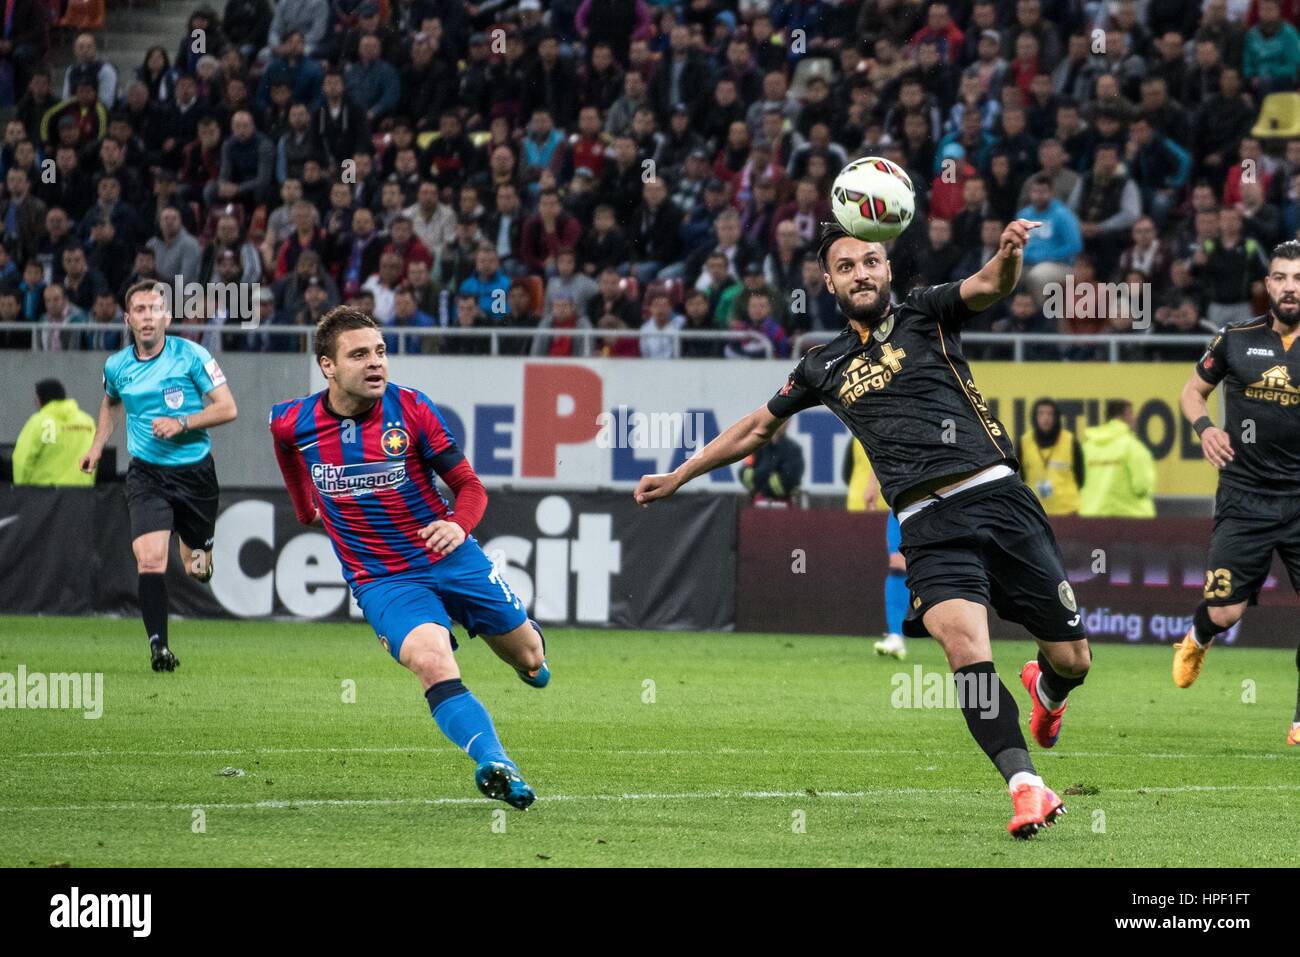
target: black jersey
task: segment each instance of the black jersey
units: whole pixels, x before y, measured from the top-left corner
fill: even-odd
[[[1287,348],[1279,334],[1273,330],[1271,318],[1267,315],[1226,325],[1219,332],[1195,367],[1201,378],[1212,385],[1224,383],[1226,430],[1232,443],[1234,458],[1219,474],[1222,483],[1266,495],[1297,495],[1300,485],[1300,347]]]
[[[865,337],[849,325],[830,343],[807,351],[783,387],[767,404],[771,414],[784,418],[821,403],[827,406],[862,444],[869,457],[886,501],[892,505],[901,494],[949,476],[967,474],[1002,462],[1018,470],[1013,443],[1003,425],[991,415],[975,383],[961,349],[960,325],[974,314],[961,299],[959,281],[915,290]]]

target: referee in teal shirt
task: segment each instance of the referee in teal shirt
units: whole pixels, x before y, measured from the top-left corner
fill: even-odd
[[[222,370],[207,350],[193,341],[165,334],[171,319],[161,285],[151,280],[134,284],[125,295],[125,320],[135,341],[109,357],[104,368],[104,392],[92,447],[81,461],[81,470],[94,473],[104,448],[117,426],[119,408],[126,408],[127,447],[132,457],[125,482],[133,543],[139,577],[139,601],[155,671],[171,671],[180,664],[167,643],[168,606],[165,577],[172,532],[177,532],[188,575],[206,583],[213,576],[212,553],[219,492],[207,429],[235,420],[237,407]]]

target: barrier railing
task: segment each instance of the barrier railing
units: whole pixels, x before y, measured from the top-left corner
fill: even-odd
[[[1071,347],[1106,347],[1108,362],[1119,362],[1121,348],[1159,351],[1161,347],[1193,346],[1204,349],[1213,337],[1209,333],[1193,334],[1150,334],[1138,333],[1116,334],[1000,333],[976,332],[962,332],[961,339],[964,345],[992,345],[1011,349],[1013,361],[1025,361],[1025,346],[1043,344],[1065,349]],[[792,355],[797,358],[813,346],[829,341],[839,334],[837,330],[802,333],[793,340]],[[1044,361],[1058,361],[1065,356],[1058,356]]]
[[[566,329],[423,327],[383,326],[382,333],[396,344],[391,354],[406,354],[407,339],[489,339],[489,356],[501,355],[501,341],[539,337],[587,340],[605,338],[628,339],[668,339],[674,342],[674,355],[680,355],[682,341],[746,342],[755,345],[767,359],[776,354],[771,340],[755,330],[641,330]],[[1121,349],[1159,352],[1162,347],[1205,347],[1211,337],[1206,334],[1108,334],[1005,333],[963,332],[962,343],[980,346],[988,345],[1010,350],[1013,361],[1026,361],[1026,346],[1048,345],[1060,349],[1105,347],[1107,362],[1121,362]],[[167,333],[205,341],[211,351],[220,351],[222,338],[243,337],[253,347],[244,351],[312,352],[315,328],[284,325],[245,327],[241,325],[217,326],[192,323],[172,323]],[[11,333],[30,334],[30,343],[23,347],[42,352],[54,348],[70,351],[94,351],[109,348],[113,342],[124,343],[121,323],[98,323],[0,322],[0,339]],[[812,346],[832,340],[839,331],[805,332],[793,338],[792,353],[797,359]],[[300,336],[304,348],[266,349],[271,342],[284,343]],[[52,348],[50,336],[59,336],[59,345]]]
[[[736,341],[754,344],[766,358],[773,358],[774,350],[771,340],[755,330],[620,330],[592,329],[419,327],[383,326],[380,331],[390,340],[395,338],[397,348],[389,350],[391,354],[405,354],[406,338],[452,339],[465,338],[489,340],[489,355],[498,356],[502,339],[532,339],[536,337],[582,339],[671,339],[674,343],[674,354],[680,354],[682,341]],[[0,339],[10,333],[28,333],[32,339],[26,347],[32,351],[94,351],[121,347],[125,342],[123,325],[119,323],[0,322]],[[221,340],[227,337],[243,337],[255,346],[245,351],[313,352],[315,327],[272,324],[253,327],[173,322],[168,328],[168,335],[181,335],[201,341],[213,352],[221,350]],[[304,348],[267,350],[267,344],[290,342],[303,336]],[[51,344],[53,335],[59,337],[57,347]]]

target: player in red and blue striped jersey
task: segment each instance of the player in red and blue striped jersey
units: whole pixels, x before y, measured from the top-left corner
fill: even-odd
[[[433,717],[444,734],[476,760],[476,784],[482,793],[524,810],[536,797],[501,744],[488,712],[463,684],[454,656],[453,620],[461,624],[471,637],[478,635],[530,685],[544,687],[550,678],[542,632],[470,534],[485,510],[488,494],[455,442],[435,405],[420,391],[389,383],[385,345],[376,320],[359,310],[339,306],[320,319],[315,338],[316,359],[329,385],[323,392],[275,405],[269,419],[276,455],[300,523],[324,526],[357,602],[390,655],[420,678]],[[456,497],[451,508],[434,485],[435,474],[443,479]]]

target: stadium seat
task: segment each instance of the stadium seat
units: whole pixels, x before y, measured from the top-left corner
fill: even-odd
[[[545,286],[541,277],[534,275],[527,275],[515,279],[512,285],[527,288],[530,297],[529,306],[530,312],[536,315],[543,314],[545,303]]]
[[[105,0],[69,0],[66,11],[57,24],[59,27],[77,31],[94,31],[103,30],[105,23]]]
[[[1258,138],[1288,138],[1300,136],[1300,93],[1292,92],[1277,92],[1266,96],[1251,134]]]

